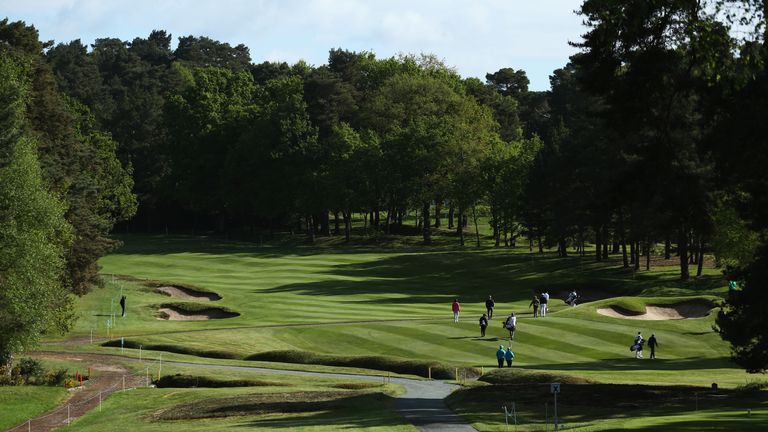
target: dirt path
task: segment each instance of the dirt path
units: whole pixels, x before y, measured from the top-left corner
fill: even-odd
[[[46,432],[65,426],[94,408],[98,408],[100,401],[112,393],[127,388],[135,387],[147,383],[143,377],[135,377],[122,365],[115,363],[113,359],[88,354],[58,353],[42,353],[33,355],[33,357],[86,362],[82,372],[86,372],[87,368],[91,366],[91,380],[84,380],[84,386],[70,390],[70,394],[60,406],[42,415],[6,431],[27,431]]]
[[[99,368],[107,368],[112,372],[101,375],[83,389],[75,392],[63,405],[51,412],[32,420],[32,431],[49,431],[67,424],[67,406],[69,404],[71,419],[81,416],[86,412],[99,406],[99,391],[102,398],[109,393],[122,389],[122,377],[126,375],[126,388],[145,385],[144,378],[131,376],[125,367],[116,361],[139,361],[135,358],[109,355],[43,352],[35,355],[37,357],[87,361]],[[440,381],[420,380],[393,377],[390,382],[402,385],[406,390],[405,394],[397,398],[395,407],[398,412],[420,430],[426,432],[446,431],[451,432],[466,432],[477,431],[461,418],[448,409],[443,400],[459,386]],[[379,382],[382,378],[379,376],[272,369],[259,367],[206,364],[167,361],[163,363],[176,365],[212,369],[245,371],[269,374],[340,378]],[[7,432],[27,430],[27,422]]]

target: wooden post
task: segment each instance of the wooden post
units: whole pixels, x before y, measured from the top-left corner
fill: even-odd
[[[432,380],[430,379],[432,379],[431,368],[432,370],[431,365],[428,369],[428,379]]]

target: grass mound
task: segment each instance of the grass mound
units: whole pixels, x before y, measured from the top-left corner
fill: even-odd
[[[261,380],[221,380],[214,378],[203,376],[198,376],[178,374],[164,376],[159,380],[155,381],[155,385],[159,388],[198,388],[202,387],[209,388],[240,387],[265,386],[284,386],[284,384],[277,382]]]
[[[136,341],[125,339],[122,347],[130,349],[139,349],[140,346],[145,350],[170,352],[180,354],[192,355],[200,357],[223,359],[241,359],[240,355],[228,351],[218,350],[206,350],[179,345],[165,344],[141,344]],[[117,340],[111,340],[101,344],[105,347],[121,347],[121,342],[118,338]]]
[[[282,351],[269,351],[256,354],[246,357],[246,360],[264,361],[290,363],[364,368],[425,377],[429,377],[429,371],[431,367],[431,377],[437,379],[455,379],[455,367],[437,362],[431,362],[416,360],[408,360],[399,358],[382,356],[338,356],[291,350]],[[480,376],[478,368],[458,368],[469,377]]]
[[[391,402],[391,397],[380,393],[369,393],[353,391],[303,391],[299,392],[254,394],[239,395],[235,397],[213,398],[173,406],[154,412],[152,420],[176,420],[207,419],[240,416],[272,414],[301,413],[339,410],[354,404],[379,404],[383,402]]]
[[[595,382],[586,378],[568,375],[547,373],[545,372],[534,372],[513,368],[493,369],[478,379],[488,383],[498,385],[540,384],[546,384],[558,382],[565,384],[593,384]]]

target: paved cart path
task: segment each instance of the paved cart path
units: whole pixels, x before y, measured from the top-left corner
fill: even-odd
[[[405,388],[406,392],[397,398],[395,404],[395,409],[421,431],[428,432],[446,431],[451,432],[470,432],[476,430],[465,422],[462,418],[451,411],[444,403],[444,399],[459,386],[436,380],[421,380],[393,377],[389,381],[401,385]],[[169,361],[162,362],[171,365],[224,370],[234,370],[268,374],[339,378],[378,382],[382,380],[382,376],[340,373],[331,373],[275,369],[251,366],[223,365]],[[58,352],[37,353],[38,357],[71,359],[75,358],[97,361],[101,364],[112,364],[116,368],[120,368],[118,361],[139,361],[135,358],[111,355],[86,354]],[[41,421],[44,416],[32,420],[33,430],[51,430],[51,426],[62,426],[62,422],[48,427],[37,428],[36,423],[42,426]],[[65,409],[70,400],[56,410]],[[88,409],[96,408],[97,403]],[[85,413],[79,412],[78,417]],[[24,430],[14,428],[9,430]]]

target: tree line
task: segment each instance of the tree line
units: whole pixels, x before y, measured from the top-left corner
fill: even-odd
[[[170,35],[160,30],[130,41],[104,37],[88,48],[79,40],[55,45],[40,43],[33,27],[4,20],[0,26],[2,50],[33,65],[22,73],[32,84],[19,87],[25,102],[14,105],[24,133],[34,139],[46,191],[64,203],[65,219],[73,235],[64,243],[67,287],[81,293],[95,277],[95,260],[113,246],[106,233],[118,222],[131,229],[216,231],[244,236],[283,230],[314,236],[343,235],[349,240],[353,213],[362,214],[373,229],[394,234],[402,231],[405,217],[414,213],[425,244],[445,218],[463,246],[467,218],[476,221],[479,208],[488,213],[495,246],[512,245],[522,235],[539,251],[553,246],[561,256],[574,249],[584,256],[589,243],[598,262],[618,253],[625,268],[649,267],[653,253],[678,260],[682,281],[701,274],[706,253],[713,252],[729,277],[742,283],[717,321],[720,333],[734,344],[736,358],[750,370],[765,370],[768,339],[756,335],[765,323],[752,309],[767,299],[758,287],[766,267],[765,139],[766,87],[766,3],[755,0],[690,1],[586,0],[579,11],[589,30],[573,43],[580,51],[551,75],[549,92],[530,91],[525,71],[507,67],[486,75],[486,80],[464,78],[432,55],[379,58],[371,53],[332,49],[326,65],[253,63],[247,48],[196,36],[181,37],[173,50]]]

